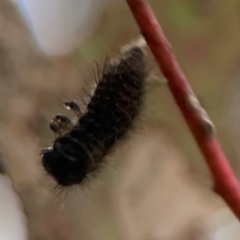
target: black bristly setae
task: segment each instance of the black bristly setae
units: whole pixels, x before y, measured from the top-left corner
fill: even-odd
[[[53,131],[59,133],[59,137],[55,139],[53,146],[43,151],[42,163],[47,172],[62,186],[68,186],[81,183],[90,173],[98,169],[102,163],[105,156],[114,145],[118,139],[124,136],[138,114],[142,103],[143,87],[144,81],[147,76],[146,60],[144,51],[141,47],[132,45],[125,48],[119,57],[106,62],[100,75],[95,91],[88,104],[85,113],[82,114],[80,109],[75,102],[66,102],[64,106],[75,111],[79,117],[77,124],[70,123],[68,117],[56,115],[50,126]]]

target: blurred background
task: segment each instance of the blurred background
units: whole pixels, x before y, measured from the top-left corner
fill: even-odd
[[[83,94],[82,87],[86,84],[91,83],[96,62],[102,62],[104,58],[118,52],[121,47],[139,35],[139,31],[125,1],[115,0],[92,1],[88,0],[16,1],[0,0],[0,136],[2,157],[8,171],[1,170],[0,187],[0,206],[1,210],[0,239],[68,240],[224,240],[240,240],[240,225],[223,201],[212,190],[212,182],[207,167],[194,142],[174,102],[166,84],[156,81],[148,91],[139,129],[135,129],[116,149],[108,158],[109,165],[85,186],[66,189],[62,193],[52,190],[54,183],[43,171],[39,154],[41,150],[52,143],[54,135],[48,128],[49,121],[59,112],[73,116],[62,108],[62,101],[74,99],[80,100]],[[150,2],[173,48],[179,62],[197,96],[216,126],[220,142],[236,173],[240,179],[240,110],[240,0],[219,1],[215,0],[151,0]],[[158,79],[162,78],[157,69],[153,69],[151,75]]]

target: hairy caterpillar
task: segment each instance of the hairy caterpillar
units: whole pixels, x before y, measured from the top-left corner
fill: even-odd
[[[105,63],[94,93],[87,105],[86,112],[82,113],[80,108],[75,102],[71,101],[64,104],[67,108],[73,110],[78,117],[78,122],[74,125],[70,119],[62,115],[56,115],[50,124],[50,128],[60,136],[55,139],[52,147],[42,151],[42,163],[46,171],[62,186],[68,186],[81,183],[90,173],[98,169],[102,163],[104,157],[114,145],[116,141],[123,137],[132,124],[138,114],[142,103],[143,87],[144,81],[148,74],[146,63],[145,53],[141,46],[131,45],[122,50],[121,55]]]

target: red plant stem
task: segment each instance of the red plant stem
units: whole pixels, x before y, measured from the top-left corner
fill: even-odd
[[[214,182],[214,190],[221,195],[238,218],[240,221],[240,188],[239,183],[232,170],[216,138],[213,124],[211,122],[206,113],[200,105],[184,74],[180,68],[172,51],[171,47],[164,34],[150,6],[146,0],[126,0],[154,56],[163,74],[168,81],[169,86],[174,98],[194,136],[197,143],[210,169]]]

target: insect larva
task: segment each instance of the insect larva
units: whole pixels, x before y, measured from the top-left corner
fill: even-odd
[[[98,169],[102,163],[105,156],[118,140],[123,137],[132,124],[139,112],[142,103],[143,87],[144,81],[147,76],[147,72],[145,53],[141,47],[132,45],[127,47],[122,51],[121,55],[105,63],[94,93],[86,107],[86,112],[82,113],[80,107],[74,102],[66,102],[65,107],[74,111],[79,118],[75,126],[66,116],[60,115],[56,115],[50,124],[50,128],[60,136],[55,139],[52,147],[43,150],[42,163],[47,172],[62,186],[67,186],[80,183],[92,172]]]

